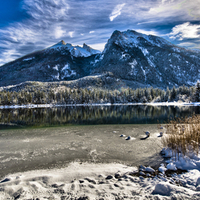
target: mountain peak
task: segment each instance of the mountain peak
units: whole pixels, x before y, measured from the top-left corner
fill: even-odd
[[[84,49],[90,53],[92,54],[90,55],[95,54],[97,54],[102,53],[98,50],[96,50],[92,48],[88,45],[84,43],[83,44],[83,49]]]
[[[60,43],[64,45],[66,45],[66,44],[63,39],[62,41],[61,39]]]
[[[138,32],[134,30],[129,30],[121,32],[117,30],[115,30],[112,35],[108,42],[104,52],[111,46],[109,45],[115,44],[122,47],[129,46],[136,46],[134,47],[141,46],[147,44],[159,47],[171,46],[175,46],[166,40],[157,36],[152,35],[148,35],[141,33]]]

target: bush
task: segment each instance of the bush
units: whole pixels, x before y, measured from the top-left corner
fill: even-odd
[[[194,116],[187,118],[170,121],[170,123],[166,125],[166,134],[163,138],[162,140],[163,144],[172,150],[174,154],[179,156],[179,153],[182,153],[184,155],[188,154],[192,152],[197,154],[197,156],[199,152],[200,132],[200,115],[194,115]]]

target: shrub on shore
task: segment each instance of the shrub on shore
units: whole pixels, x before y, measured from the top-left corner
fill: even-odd
[[[166,126],[166,132],[165,137],[163,137],[162,141],[164,145],[165,146],[171,149],[174,155],[179,158],[180,153],[181,154],[185,156],[193,153],[199,154],[200,136],[200,115],[193,115],[195,116],[185,118],[183,119],[178,119],[170,121]]]

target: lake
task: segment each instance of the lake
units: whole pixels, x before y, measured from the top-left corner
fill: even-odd
[[[145,124],[166,123],[168,120],[180,117],[185,117],[200,113],[200,107],[196,106],[183,106],[179,107],[175,106],[142,106],[140,105],[136,106],[125,105],[121,106],[90,106],[66,107],[44,108],[30,108],[8,109],[0,109],[0,128],[25,127],[46,127],[50,126],[73,125],[90,125],[113,124]]]
[[[84,162],[101,163],[114,163],[112,162],[127,164],[133,166],[145,165],[158,166],[164,160],[160,154],[162,147],[162,139],[159,135],[161,130],[157,124],[164,123],[173,118],[190,116],[193,114],[199,114],[199,107],[176,107],[172,106],[168,107],[164,106],[160,107],[146,106],[95,106],[83,107],[67,107],[32,109],[4,109],[0,110],[0,159],[0,177],[3,177],[10,173],[21,172],[38,169],[56,168],[65,167],[71,162],[75,161],[80,163]],[[152,135],[147,139],[145,139],[145,131],[149,131]],[[131,140],[126,140],[127,136],[131,136]],[[125,137],[119,137],[122,133]]]

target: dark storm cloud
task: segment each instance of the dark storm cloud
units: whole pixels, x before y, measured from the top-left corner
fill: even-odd
[[[23,0],[21,8],[29,17],[19,22],[14,22],[3,29],[0,29],[0,46],[2,52],[0,56],[0,65],[9,61],[25,54],[38,50],[43,49],[56,43],[63,39],[66,42],[80,45],[86,43],[102,50],[105,44],[114,30],[121,30],[133,29],[144,33],[158,35],[178,44],[185,43],[196,48],[199,43],[199,28],[198,28],[200,16],[200,0],[191,1],[187,0],[144,0],[140,1],[132,0],[71,0]],[[192,41],[188,42],[188,36],[194,37]],[[193,35],[188,35],[188,31],[192,31]]]

